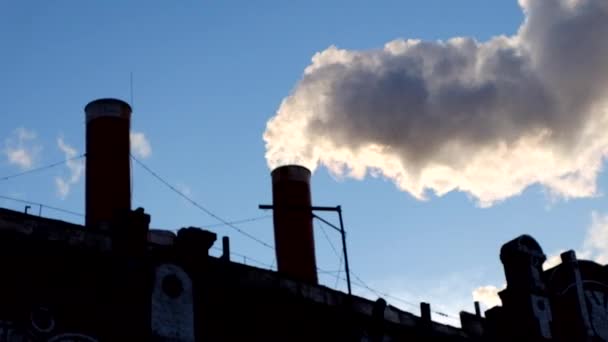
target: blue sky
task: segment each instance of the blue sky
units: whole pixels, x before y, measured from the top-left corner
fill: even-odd
[[[144,134],[152,149],[144,160],[147,165],[221,217],[232,221],[266,214],[256,207],[271,200],[270,179],[262,133],[283,99],[293,90],[313,55],[332,45],[353,50],[381,48],[386,42],[399,38],[417,38],[431,41],[465,35],[483,41],[500,34],[514,35],[524,17],[515,0],[485,1],[310,1],[302,2],[280,1],[200,1],[168,2],[1,1],[0,6],[0,117],[0,139],[4,150],[19,143],[19,127],[36,136],[22,136],[24,146],[34,155],[30,168],[48,164],[66,157],[56,144],[59,137],[82,154],[84,143],[84,104],[99,97],[115,97],[130,101],[130,73],[134,73],[133,130]],[[337,179],[320,166],[312,177],[313,198],[316,205],[343,205],[352,270],[373,287],[416,302],[422,299],[455,316],[459,309],[472,309],[471,290],[482,285],[502,286],[504,277],[498,255],[501,244],[525,232],[536,237],[548,255],[562,249],[579,248],[592,221],[591,212],[606,212],[603,195],[608,179],[602,172],[598,181],[599,196],[579,199],[554,199],[538,184],[488,208],[480,208],[469,195],[457,191],[422,202],[396,188],[390,180],[370,177],[364,180]],[[171,192],[138,167],[134,166],[134,206],[143,206],[152,216],[153,228],[175,229],[185,226],[203,226],[217,222]],[[72,186],[65,199],[59,196],[54,178],[70,176],[69,168],[60,167],[0,183],[0,195],[18,197],[76,211],[84,212],[84,188],[82,178]],[[243,237],[226,226],[211,230],[231,237],[233,251],[272,265],[273,252]],[[338,261],[318,227],[316,233],[318,267],[330,270],[338,269]],[[248,232],[272,243],[272,221],[267,219],[239,226]],[[4,152],[0,161],[0,176],[22,171],[24,165],[11,164]],[[45,210],[42,214],[81,223],[81,218]],[[23,205],[0,199],[0,206],[21,210]],[[334,279],[323,275],[322,282],[334,287]],[[336,245],[339,237],[328,231]],[[355,288],[358,293],[369,295],[366,291]]]

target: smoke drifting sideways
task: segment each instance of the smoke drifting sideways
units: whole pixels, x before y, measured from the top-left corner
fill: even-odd
[[[362,179],[367,175],[390,178],[401,189],[420,199],[427,199],[431,191],[438,197],[454,190],[466,192],[484,207],[518,194],[532,184],[541,184],[553,197],[576,198],[596,195],[596,179],[608,150],[608,0],[519,0],[526,18],[514,36],[496,36],[485,42],[459,37],[445,41],[395,40],[376,50],[352,51],[331,47],[314,55],[302,78],[290,95],[283,100],[275,116],[270,119],[263,137],[266,143],[266,158],[270,168],[292,163],[304,165],[313,170],[321,164],[336,176]]]

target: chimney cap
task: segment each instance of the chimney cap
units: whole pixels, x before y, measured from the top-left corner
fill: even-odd
[[[125,119],[129,120],[132,112],[131,106],[126,102],[122,100],[113,98],[102,98],[90,102],[85,106],[84,110],[86,114],[86,121],[88,122],[94,119],[101,117],[116,117]]]
[[[271,176],[274,181],[288,180],[309,182],[311,177],[311,171],[307,168],[303,166],[299,165],[292,164],[290,165],[286,165],[275,168],[271,173]]]

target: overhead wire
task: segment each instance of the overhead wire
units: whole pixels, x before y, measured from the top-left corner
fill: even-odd
[[[390,298],[397,301],[415,308],[419,308],[419,306],[415,303],[396,296],[389,293],[383,292],[372,288],[368,285],[355,273],[351,271],[351,273],[360,284],[365,288],[380,297]],[[457,317],[447,314],[441,311],[435,310],[431,310],[431,312],[443,317],[455,319],[459,319]]]
[[[0,177],[0,181],[5,181],[10,179],[15,178],[34,173],[39,172],[59,166],[65,164],[70,161],[80,159],[86,156],[84,155],[86,154],[81,154],[79,155],[74,157],[61,160],[47,165],[32,169],[17,173],[5,176]]]
[[[16,198],[8,196],[2,195],[0,195],[0,199],[10,200],[12,201],[39,206],[43,208],[45,208],[69,214],[76,216],[82,217],[86,216],[84,214],[69,210],[52,206],[42,203],[31,201]]]
[[[340,270],[324,270],[318,269],[319,274],[320,273],[327,274],[336,274],[340,272]]]
[[[380,291],[373,288],[368,285],[355,273],[354,273],[351,268],[350,272],[356,280],[355,284],[371,292],[379,297],[383,297],[390,298],[397,301],[415,308],[419,308],[418,304],[390,294],[385,292]],[[342,257],[333,243],[330,239],[326,231],[323,226],[324,222],[318,221],[321,223],[320,227],[323,234],[326,239],[330,245],[335,255],[340,258],[340,261],[342,261]],[[440,316],[448,318],[456,319],[458,318],[453,316],[437,310],[432,310],[432,312]],[[336,280],[336,284],[333,288],[337,288],[337,283],[339,279],[346,279],[341,278],[339,273],[341,265],[341,263],[337,275],[335,275]]]
[[[272,269],[272,265],[266,263],[256,259],[240,253],[232,251],[230,251],[230,255],[233,256],[237,256],[243,258],[243,260],[247,265],[247,260],[252,261],[257,264],[261,265],[269,269],[270,270]],[[217,250],[223,252],[223,249],[218,247],[212,246],[211,249]]]
[[[217,220],[223,224],[233,229],[239,233],[260,244],[268,248],[273,249],[275,248],[270,244],[239,228],[230,222],[224,219],[217,215],[188,196],[171,184],[150,168],[130,153],[131,158],[141,167],[166,186],[171,190],[190,203],[194,206],[213,218]]]
[[[353,285],[370,292],[377,296],[391,299],[407,305],[418,310],[419,305],[413,302],[393,295],[373,288],[366,283],[361,277],[351,271],[351,273],[355,279]],[[273,264],[268,264],[246,255],[231,251],[230,254],[243,258],[244,263],[247,264],[248,260],[263,266],[271,270],[274,268],[274,258],[273,260]],[[317,272],[335,277],[337,281],[340,280],[346,281],[346,278],[340,276],[341,271],[341,262],[338,270],[327,270],[317,267]],[[442,317],[457,320],[459,319],[456,317],[437,310],[430,310],[434,313]],[[333,244],[326,233],[323,234],[331,245]],[[337,255],[337,249],[334,244],[332,249]],[[221,248],[213,246],[212,249],[223,251]],[[333,287],[337,289],[337,284]],[[342,263],[342,258],[339,259]],[[321,227],[322,231],[325,230]]]
[[[340,274],[342,270],[341,269],[343,262],[343,257],[341,256],[339,260],[339,264],[337,272],[336,280],[334,286],[334,288],[337,288],[339,281]]]
[[[263,220],[272,217],[272,215],[265,215],[263,216],[259,216],[248,218],[232,221],[228,222],[231,224],[240,224],[253,222]],[[212,224],[202,225],[202,227],[209,228],[213,228],[217,227],[226,226],[226,223],[214,223],[216,224]]]
[[[191,198],[176,188],[142,162],[132,155],[131,158],[139,165],[154,177],[177,194],[185,199],[193,205],[215,219],[219,221],[222,225],[230,227],[245,236],[268,248],[274,249],[273,246],[233,225],[237,223],[237,221],[230,222],[220,217]],[[380,297],[392,298],[392,299],[411,306],[417,308],[420,306],[412,302],[387,293],[382,292],[372,288],[363,281],[358,275],[351,271],[359,284],[358,285],[379,296]],[[340,255],[332,241],[329,238],[323,226],[321,226],[321,230],[324,236],[329,243],[334,253],[340,258]],[[251,260],[270,269],[274,267],[244,255],[231,252],[231,254],[243,257],[246,260]],[[456,318],[440,311],[433,310],[432,312],[446,318]],[[245,219],[245,222],[260,219],[267,217],[259,217],[255,218]],[[317,268],[318,271],[325,273],[332,273],[321,269]],[[335,277],[339,277],[339,274]]]
[[[415,303],[396,296],[373,288],[367,284],[357,275],[351,272],[352,276],[353,274],[356,280],[352,283],[357,287],[365,289],[371,292],[377,296],[386,298],[391,299],[411,307],[417,309],[421,306]],[[448,318],[454,320],[459,320],[459,318],[455,316],[441,311],[435,310],[431,310],[431,312],[445,318]]]
[[[340,273],[342,265],[343,259],[343,255],[340,254],[335,246],[332,242],[327,233],[323,225],[324,224],[322,221],[318,220],[316,221],[321,224],[319,226],[320,228],[322,233],[329,244],[334,253],[339,259],[338,273],[335,277],[336,281],[335,282],[334,288],[337,288],[338,283],[340,279]]]
[[[209,228],[214,227],[227,226],[235,230],[239,233],[260,244],[268,248],[275,249],[272,245],[235,226],[235,224],[239,224],[257,221],[272,217],[271,215],[267,215],[232,221],[227,221],[211,211],[179,190],[142,162],[131,154],[130,155],[132,160],[171,190],[208,215],[221,222],[216,224],[209,224],[204,226]],[[0,181],[5,181],[30,174],[47,170],[65,164],[70,161],[80,159],[86,156],[84,153],[77,156],[59,161],[36,168],[13,174],[0,177]],[[26,204],[34,205],[75,216],[84,217],[84,214],[69,210],[37,202],[25,200],[3,195],[0,195],[0,199],[9,200]],[[358,275],[351,271],[351,273],[357,280],[356,285],[365,289],[381,297],[385,297],[393,299],[413,307],[419,307],[412,302],[372,288],[363,281]],[[322,224],[321,230],[325,238],[340,261],[339,267],[337,271],[325,271],[319,268],[319,272],[328,274],[335,273],[336,280],[335,289],[340,278],[341,268],[343,262],[343,258],[334,246]],[[274,259],[272,265],[267,264],[255,259],[242,254],[231,252],[231,254],[242,257],[246,260],[250,260],[271,269],[274,267]],[[455,319],[457,318],[440,311],[433,310],[432,312],[443,317]]]
[[[319,226],[325,238],[328,242],[333,251],[336,256],[336,257],[340,258],[340,254],[335,246],[329,237],[325,229],[324,230],[323,222],[319,220],[316,221],[322,223]]]
[[[142,162],[131,154],[131,158],[140,166],[158,180],[174,192],[208,215],[214,218],[220,222],[219,226],[224,225],[232,228],[243,235],[269,248],[274,249],[274,247],[267,243],[235,226],[234,226],[238,221],[230,222],[220,217],[191,198],[179,190]],[[360,277],[353,273],[357,280],[360,286],[381,297],[389,297],[412,306],[414,307],[418,307],[418,305],[400,298],[376,290],[367,285]],[[231,252],[231,254],[242,257],[246,260],[251,260],[270,269],[273,268],[273,265],[269,265],[260,261],[242,254]],[[337,249],[327,234],[323,226],[321,226],[321,230],[324,236],[329,243],[336,256],[340,258],[340,254],[338,253]],[[244,219],[245,222],[261,219],[267,217],[258,217],[256,218]],[[320,268],[317,268],[318,271],[324,273],[335,273],[330,271],[326,271]],[[439,312],[435,312],[435,313],[448,317],[446,314]],[[215,250],[220,248],[214,247]],[[339,274],[335,277],[339,278]]]

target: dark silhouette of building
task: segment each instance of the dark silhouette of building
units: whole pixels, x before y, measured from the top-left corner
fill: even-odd
[[[340,292],[317,283],[310,198],[310,171],[298,166],[282,167],[272,172],[275,237],[278,271],[265,270],[231,261],[228,239],[223,240],[224,255],[218,258],[210,256],[208,252],[216,240],[216,233],[194,227],[182,228],[175,232],[149,229],[150,216],[141,209],[131,210],[128,130],[131,107],[117,99],[96,100],[87,106],[87,134],[86,225],[82,226],[0,208],[0,262],[4,275],[0,284],[0,341],[608,341],[607,267],[590,261],[578,260],[572,251],[562,254],[562,264],[543,272],[542,265],[546,258],[539,244],[531,236],[521,236],[505,244],[500,252],[508,285],[500,294],[503,305],[488,310],[483,318],[478,306],[475,313],[460,312],[461,329],[432,321],[430,304],[422,303],[420,315],[402,311],[381,298],[374,301]]]

